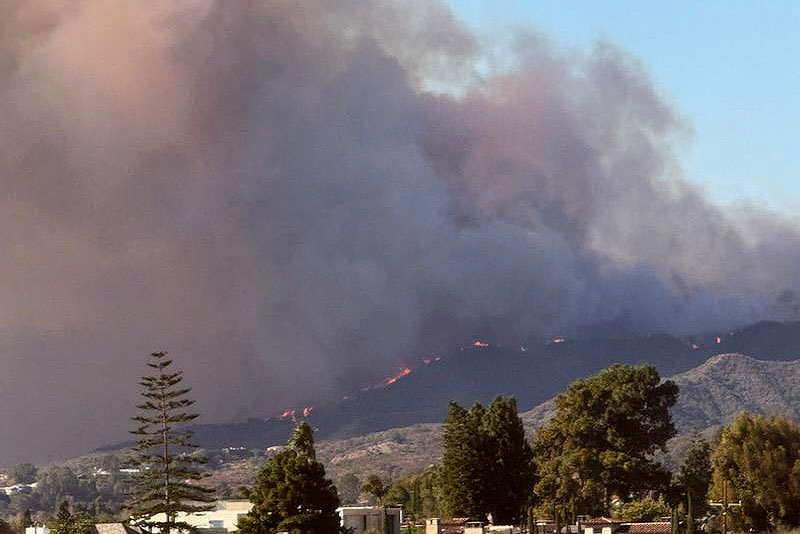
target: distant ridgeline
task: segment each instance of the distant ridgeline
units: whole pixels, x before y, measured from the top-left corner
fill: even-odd
[[[382,385],[348,393],[342,400],[318,405],[305,411],[319,439],[339,439],[419,423],[438,423],[444,419],[447,403],[453,399],[466,406],[476,401],[485,403],[498,395],[513,395],[522,410],[531,409],[553,397],[575,379],[594,373],[613,363],[652,363],[663,376],[676,375],[682,393],[674,416],[679,429],[702,428],[724,421],[732,413],[743,410],[777,412],[797,417],[793,393],[800,390],[791,379],[797,367],[783,363],[773,380],[766,378],[771,365],[753,360],[792,360],[800,357],[800,323],[761,322],[730,332],[712,333],[684,338],[665,335],[630,338],[555,339],[537,346],[514,347],[498,346],[488,340],[473,342],[435,360],[426,360],[415,367],[407,367]],[[236,446],[260,448],[283,444],[292,426],[292,416],[277,417],[266,419],[250,419],[245,422],[195,425],[195,440],[206,449]],[[746,354],[749,358],[728,356],[706,361],[711,356],[730,353]],[[102,448],[113,451],[126,445],[120,444]],[[536,418],[547,412],[545,408],[538,408]],[[301,406],[294,415],[299,418],[304,411]]]

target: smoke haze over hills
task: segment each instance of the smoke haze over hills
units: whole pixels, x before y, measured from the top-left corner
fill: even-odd
[[[733,210],[716,206],[683,176],[674,152],[691,130],[651,84],[643,66],[623,51],[602,42],[588,55],[561,51],[535,33],[516,35],[508,70],[491,72],[490,49],[465,30],[440,4],[425,1],[257,2],[193,1],[110,3],[99,0],[10,0],[0,6],[0,298],[0,464],[70,455],[125,436],[146,352],[168,349],[185,371],[206,421],[273,413],[280,407],[358,387],[406,360],[461,344],[477,335],[513,343],[610,322],[630,332],[688,332],[724,327],[766,317],[793,317],[796,305],[800,235],[794,222],[752,207]]]

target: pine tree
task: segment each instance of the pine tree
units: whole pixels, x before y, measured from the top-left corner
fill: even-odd
[[[510,397],[497,397],[488,407],[483,419],[483,430],[486,434],[490,452],[493,457],[486,500],[493,520],[496,524],[511,525],[522,524],[526,509],[531,500],[534,482],[533,454],[525,435],[523,424],[517,413],[517,405],[515,399]]]
[[[315,459],[313,438],[310,427],[304,421],[294,429],[288,448],[269,459],[258,476],[255,485],[247,494],[254,505],[250,512],[239,519],[238,528],[240,534],[273,534],[286,531],[295,534],[336,534],[340,532],[339,519],[335,509],[339,506],[338,494],[331,480],[326,478],[323,465]]]
[[[147,529],[156,529],[163,534],[169,534],[171,530],[186,531],[196,531],[195,527],[178,520],[179,513],[190,513],[209,510],[214,499],[213,490],[202,486],[197,482],[203,477],[198,465],[205,463],[205,459],[192,454],[196,446],[191,441],[192,432],[179,427],[195,419],[199,415],[184,411],[195,402],[186,397],[191,389],[181,387],[182,371],[169,371],[172,360],[168,359],[166,352],[155,352],[150,355],[151,359],[146,365],[156,371],[154,375],[142,377],[140,383],[145,401],[137,406],[141,414],[133,418],[138,427],[130,433],[137,436],[132,463],[141,470],[132,479],[130,509],[132,523]]]
[[[704,439],[695,439],[690,450],[680,467],[678,481],[685,493],[687,518],[687,534],[695,534],[695,518],[703,515],[707,508],[706,499],[712,476],[712,467],[710,457],[710,446]]]
[[[483,520],[491,512],[493,521],[508,524],[521,523],[525,507],[532,493],[533,483],[532,452],[525,438],[523,426],[516,411],[516,403],[513,398],[497,397],[486,409],[477,402],[467,411],[454,402],[450,403],[443,433],[442,484],[446,514]]]
[[[73,514],[70,510],[69,500],[64,499],[59,506],[56,519],[51,529],[52,534],[88,534],[93,523],[86,514],[80,512]]]

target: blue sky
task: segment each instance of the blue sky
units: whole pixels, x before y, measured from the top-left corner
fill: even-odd
[[[680,1],[660,2],[626,1],[606,2],[579,0],[447,0],[458,17],[483,34],[499,33],[517,25],[531,26],[550,36],[562,48],[588,49],[599,38],[622,47],[642,61],[667,101],[693,125],[694,136],[681,151],[680,156],[688,178],[704,187],[711,197],[722,204],[743,201],[764,205],[794,215],[800,204],[800,138],[796,130],[800,122],[800,44],[800,2],[782,1]]]

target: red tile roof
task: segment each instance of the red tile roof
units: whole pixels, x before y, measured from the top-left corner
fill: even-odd
[[[671,534],[671,524],[668,520],[662,522],[651,522],[629,523],[623,523],[620,527],[617,532],[629,534]]]

